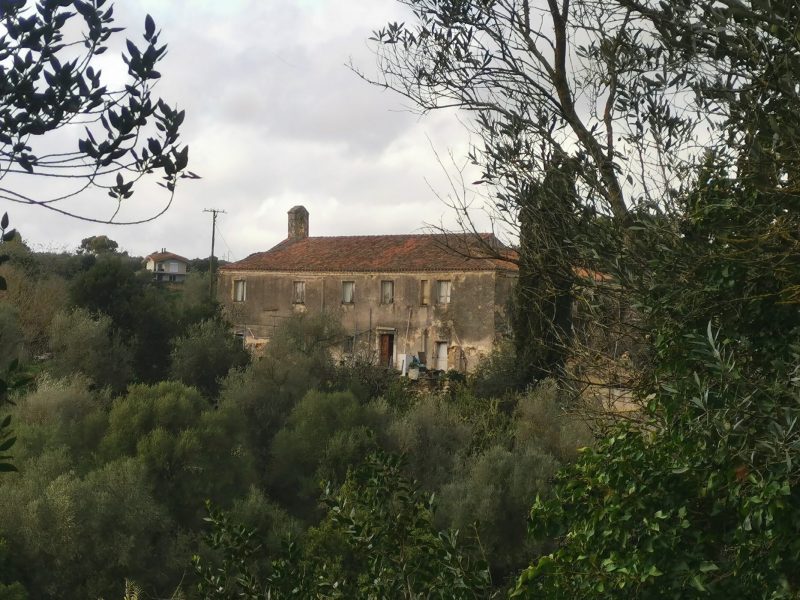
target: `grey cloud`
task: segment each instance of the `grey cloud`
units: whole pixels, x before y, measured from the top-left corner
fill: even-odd
[[[446,195],[448,185],[429,145],[428,137],[441,154],[453,145],[463,155],[467,136],[451,114],[433,114],[422,118],[402,111],[403,99],[367,85],[344,66],[350,57],[368,71],[375,61],[365,41],[372,29],[403,16],[399,4],[392,0],[317,0],[301,4],[288,0],[251,0],[217,3],[188,0],[158,1],[117,1],[118,20],[138,35],[147,10],[153,15],[171,49],[162,66],[158,94],[187,111],[183,140],[190,145],[190,167],[204,178],[180,185],[171,211],[153,223],[135,228],[92,226],[26,209],[17,214],[24,234],[43,245],[77,247],[82,237],[106,232],[132,253],[143,254],[164,246],[187,257],[208,255],[211,219],[201,211],[212,206],[228,211],[220,220],[220,251],[239,258],[280,241],[286,234],[286,212],[293,204],[304,203],[310,209],[312,235],[409,232],[451,216],[425,182]],[[140,188],[132,200],[148,206],[162,198],[156,189]],[[90,212],[103,204],[96,197],[80,200]]]

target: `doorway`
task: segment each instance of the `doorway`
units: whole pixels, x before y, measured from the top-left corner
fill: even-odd
[[[394,334],[388,333],[381,333],[379,336],[379,366],[393,367],[394,347]]]
[[[436,369],[439,370],[446,371],[448,368],[448,342],[436,342]]]

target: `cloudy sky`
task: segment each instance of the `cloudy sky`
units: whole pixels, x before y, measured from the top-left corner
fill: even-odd
[[[156,91],[167,101],[187,110],[183,139],[190,147],[190,169],[202,176],[202,180],[182,182],[170,211],[153,223],[130,227],[94,226],[37,208],[9,207],[13,223],[36,249],[74,250],[87,235],[107,234],[132,254],[143,255],[162,247],[189,257],[208,256],[212,219],[202,210],[213,207],[227,212],[218,219],[218,255],[235,260],[270,247],[286,237],[286,210],[301,203],[309,210],[311,235],[377,234],[417,232],[427,223],[452,222],[452,213],[437,196],[448,194],[447,178],[435,154],[464,157],[470,139],[455,114],[438,113],[421,117],[410,111],[402,98],[364,83],[345,65],[350,61],[372,73],[376,62],[368,41],[371,31],[392,20],[403,20],[407,15],[396,0],[119,0],[114,11],[119,24],[129,27],[122,35],[139,40],[146,14],[150,12],[163,32],[160,41],[169,43],[169,53],[158,69],[163,75]],[[136,209],[161,200],[147,190],[135,194],[126,216],[136,216]],[[82,198],[80,208],[99,214],[108,209],[100,197]]]

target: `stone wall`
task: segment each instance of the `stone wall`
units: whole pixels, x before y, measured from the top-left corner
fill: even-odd
[[[482,357],[489,353],[497,336],[507,333],[508,305],[513,277],[505,276],[502,271],[389,273],[286,273],[222,270],[217,291],[227,315],[249,345],[264,345],[281,321],[294,314],[311,311],[332,313],[340,319],[345,332],[341,347],[343,353],[361,353],[377,361],[386,360],[387,346],[392,345],[388,363],[397,368],[402,368],[402,356],[424,353],[429,369],[444,365],[444,356],[437,356],[447,344],[447,368],[472,371]],[[450,302],[438,303],[437,281],[450,281]],[[381,281],[393,281],[393,302],[382,304]],[[345,281],[354,283],[353,303],[344,303],[342,287]],[[430,282],[428,304],[422,304],[422,280]],[[295,282],[304,282],[303,302],[296,302]],[[245,285],[244,301],[235,301],[236,287]]]

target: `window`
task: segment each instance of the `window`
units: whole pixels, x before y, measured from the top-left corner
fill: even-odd
[[[233,285],[233,296],[234,302],[244,302],[246,299],[246,280],[234,280]]]
[[[420,304],[424,306],[429,304],[430,300],[430,285],[428,280],[421,280],[420,285]]]
[[[342,349],[345,354],[351,355],[354,353],[355,343],[355,336],[347,336],[344,341]]]
[[[451,281],[447,280],[437,280],[437,304],[447,304],[450,302],[451,288]]]
[[[175,261],[170,261],[169,264],[169,272],[172,273],[178,273],[179,269],[179,264]]]
[[[305,281],[295,281],[293,284],[293,297],[292,302],[298,304],[305,304]]]
[[[354,303],[354,281],[342,281],[342,303],[346,304],[350,304]]]
[[[389,304],[393,303],[394,297],[393,298],[394,285],[394,281],[381,281],[381,304]]]

